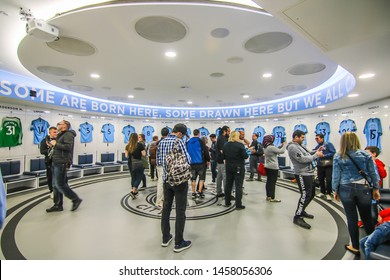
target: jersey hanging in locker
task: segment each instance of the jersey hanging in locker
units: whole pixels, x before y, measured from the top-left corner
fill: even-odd
[[[21,120],[17,117],[4,117],[1,122],[0,143],[0,147],[12,147],[17,146],[22,144],[22,138],[23,136]]]

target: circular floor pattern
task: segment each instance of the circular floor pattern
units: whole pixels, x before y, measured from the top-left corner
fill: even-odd
[[[247,207],[244,211],[236,211],[232,208],[220,207],[222,199],[217,200],[212,194],[212,185],[208,190],[204,200],[195,201],[189,200],[185,237],[193,241],[194,247],[181,254],[174,254],[171,248],[160,248],[161,237],[158,211],[144,211],[154,203],[156,189],[151,182],[147,182],[151,185],[142,192],[136,202],[128,197],[130,179],[124,174],[115,177],[92,179],[88,181],[71,183],[75,190],[84,200],[79,210],[75,212],[69,211],[71,204],[66,199],[63,212],[46,214],[44,210],[52,205],[45,188],[7,198],[8,207],[6,223],[1,235],[1,259],[72,259],[76,260],[87,259],[95,260],[102,259],[190,259],[194,260],[241,259],[344,259],[346,254],[343,247],[349,240],[344,214],[339,204],[315,198],[308,208],[316,219],[307,221],[313,226],[311,230],[301,229],[292,223],[292,218],[299,196],[295,185],[279,182],[276,192],[282,200],[282,204],[270,204],[265,201],[264,183],[246,182],[243,201]],[[174,220],[170,226],[174,229]]]

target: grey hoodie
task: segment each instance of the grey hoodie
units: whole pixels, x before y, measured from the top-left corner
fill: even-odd
[[[314,169],[313,161],[317,159],[319,155],[315,154],[311,155],[309,151],[307,149],[295,142],[290,142],[287,146],[289,157],[293,165],[295,175],[313,175]]]

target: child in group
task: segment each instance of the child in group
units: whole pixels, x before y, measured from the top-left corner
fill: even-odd
[[[377,158],[379,156],[380,152],[379,148],[375,146],[369,146],[364,149],[370,153],[377,167],[378,173],[380,178],[379,187],[382,188],[383,188],[383,177],[384,179],[387,175],[386,168],[385,170],[385,165],[382,161]]]
[[[368,146],[364,149],[370,153],[376,165],[379,177],[380,177],[379,186],[379,188],[383,188],[383,180],[387,175],[386,168],[385,170],[385,165],[382,161],[377,158],[379,156],[380,152],[379,148],[375,146]],[[377,208],[376,201],[373,201],[373,216],[375,216],[375,221],[378,213]],[[359,227],[363,227],[364,226],[362,222],[363,221],[358,221],[358,225]]]
[[[365,237],[360,240],[360,246],[367,260],[371,259],[370,253],[375,250],[377,246],[390,240],[390,208],[387,208],[379,212],[378,219],[378,223],[374,231],[369,235]]]

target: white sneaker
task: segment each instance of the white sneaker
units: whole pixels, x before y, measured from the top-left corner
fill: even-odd
[[[316,197],[321,198],[325,197],[325,194],[321,193],[318,193],[316,196]]]
[[[327,193],[326,198],[328,201],[332,201],[332,197],[329,193],[328,195]]]

